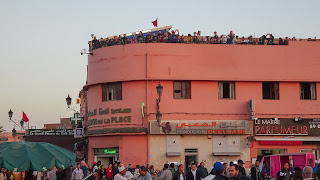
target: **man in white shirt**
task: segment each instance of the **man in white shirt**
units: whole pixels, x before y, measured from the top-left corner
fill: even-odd
[[[200,180],[200,176],[197,170],[197,167],[195,163],[194,162],[191,166],[191,169],[188,173],[187,171],[186,180]]]
[[[118,168],[119,172],[119,173],[115,175],[114,180],[127,180],[126,176],[125,178],[126,170],[124,166],[122,166]]]
[[[77,168],[75,169],[74,170],[72,174],[72,176],[71,180],[82,180],[84,178],[84,174],[82,170],[81,168],[80,170],[80,163],[77,163]]]

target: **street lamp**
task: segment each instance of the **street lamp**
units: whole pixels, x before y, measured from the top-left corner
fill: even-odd
[[[162,116],[162,114],[159,110],[158,108],[156,115],[156,119],[159,125],[160,125]]]
[[[13,113],[14,112],[10,109],[9,113],[8,111],[9,121],[11,121],[14,123],[14,127],[13,130],[15,130],[15,126],[19,126],[20,124],[21,129],[24,129],[24,121],[22,120],[20,121],[12,120]]]
[[[66,102],[68,106],[69,109],[70,107],[72,98],[69,96],[69,93],[67,99],[66,97]]]
[[[10,120],[11,120],[13,113],[11,109],[10,110],[8,113]]]
[[[160,98],[162,94],[163,88],[163,87],[160,83],[160,81],[157,87],[156,86],[157,93],[159,97],[159,101],[160,103]]]
[[[157,105],[156,103],[157,108],[156,119],[159,125],[160,125],[162,116],[162,112],[161,114],[159,105],[161,96],[162,95],[163,87],[160,83],[160,81],[158,85],[156,88],[158,96],[159,96],[156,100]]]

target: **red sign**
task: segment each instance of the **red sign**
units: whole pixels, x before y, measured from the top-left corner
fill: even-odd
[[[302,145],[302,141],[259,141],[259,144],[262,145]]]

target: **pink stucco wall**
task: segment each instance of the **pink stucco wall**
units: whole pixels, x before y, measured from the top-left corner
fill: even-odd
[[[150,43],[122,45],[96,49],[93,56],[89,56],[88,67],[88,85],[98,83],[105,82],[139,80],[150,79],[159,79],[163,80],[176,79],[203,80],[225,80],[248,81],[319,81],[319,75],[318,68],[320,65],[320,55],[318,51],[320,44],[319,42],[290,42],[290,46],[244,45],[199,44]]]
[[[131,108],[131,113],[117,114],[99,115],[89,117],[88,119],[95,119],[93,118],[101,119],[105,119],[109,118],[113,116],[131,116],[131,123],[118,123],[113,125],[113,127],[123,127],[124,124],[127,127],[143,127],[144,125],[143,120],[147,121],[146,118],[142,118],[142,114],[141,105],[143,102],[146,103],[146,89],[145,82],[141,81],[130,83],[122,83],[122,100],[106,101],[102,102],[102,85],[97,85],[90,87],[87,95],[88,111],[92,111],[95,109],[99,110],[99,108],[107,109],[106,108],[112,109],[116,109],[120,108],[124,109],[127,108]],[[89,130],[98,129],[105,127],[110,127],[109,123],[102,125],[93,125],[89,126]]]
[[[112,136],[108,136],[90,137],[89,140],[88,158],[88,162],[90,165],[93,163],[94,157],[94,151],[93,147],[98,148],[119,147],[119,161],[124,163],[126,167],[130,162],[134,168],[136,164],[137,165],[146,164],[147,160],[147,156],[146,155],[148,150],[146,142],[147,142],[147,135],[141,135],[129,136],[131,135],[123,136],[119,136],[116,135]]]

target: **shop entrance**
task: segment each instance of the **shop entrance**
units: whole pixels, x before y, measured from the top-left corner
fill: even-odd
[[[118,161],[119,155],[119,147],[113,147],[111,148],[95,148],[94,151],[94,161],[96,162],[101,161],[101,164],[105,165],[106,169],[111,162],[112,164],[116,161]]]
[[[105,165],[105,168],[107,168],[107,167],[111,162],[112,164],[116,161],[117,157],[114,156],[110,157],[111,156],[96,155],[95,158],[96,159],[95,162],[99,161],[100,159],[101,163],[101,164]]]
[[[187,168],[192,161],[195,161],[193,162],[197,163],[197,155],[186,155],[185,158],[185,167]]]
[[[185,149],[185,168],[187,169],[189,166],[191,162],[195,162],[197,164],[198,149]]]

